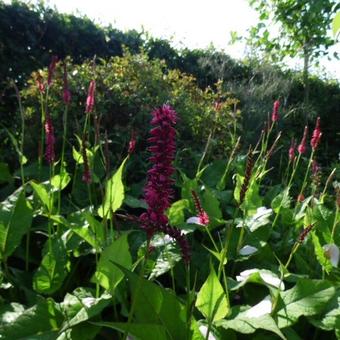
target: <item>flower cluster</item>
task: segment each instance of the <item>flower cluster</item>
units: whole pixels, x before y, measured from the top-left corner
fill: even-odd
[[[176,124],[177,114],[169,105],[165,105],[153,111],[151,123],[154,127],[150,131],[151,137],[147,140],[151,145],[148,149],[152,154],[149,160],[153,164],[147,175],[147,183],[144,192],[144,197],[148,207],[147,211],[141,215],[139,219],[142,227],[146,231],[149,241],[156,231],[163,232],[176,239],[182,249],[183,257],[186,262],[189,258],[189,247],[186,240],[179,230],[172,227],[168,224],[168,219],[165,214],[165,210],[169,208],[171,200],[173,196],[173,191],[172,186],[174,182],[171,177],[175,170],[172,164],[175,154],[176,149],[175,142],[175,130],[173,126]]]
[[[199,198],[196,192],[192,190],[192,194],[195,205],[198,215],[197,217],[194,217],[188,220],[187,223],[194,223],[206,226],[210,223],[209,217],[205,210],[204,210],[202,206]]]

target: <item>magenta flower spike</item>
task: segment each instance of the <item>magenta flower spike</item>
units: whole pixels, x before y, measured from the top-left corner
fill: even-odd
[[[54,129],[52,121],[50,115],[47,115],[44,126],[45,128],[46,140],[45,138],[46,148],[45,156],[48,163],[51,164],[54,162],[55,157],[54,144],[55,144]]]
[[[300,155],[301,154],[302,154],[306,152],[306,141],[308,132],[308,128],[309,127],[305,126],[304,131],[304,133],[301,141],[297,148],[297,149]]]
[[[315,151],[320,141],[322,134],[320,127],[320,117],[318,117],[316,121],[316,125],[313,131],[312,137],[311,140],[311,146],[313,150],[314,151]]]
[[[199,198],[196,192],[192,190],[192,194],[195,205],[198,214],[197,216],[199,225],[200,224],[206,226],[209,224],[210,220],[208,215],[202,206]]]
[[[272,122],[275,122],[279,120],[279,113],[278,113],[280,105],[280,101],[278,100],[276,100],[273,105],[273,110],[271,118]]]
[[[91,80],[88,90],[88,94],[86,102],[86,107],[85,112],[87,113],[91,113],[93,110],[95,102],[95,94],[96,84],[95,80]]]
[[[152,165],[147,174],[147,183],[144,190],[144,197],[148,207],[146,212],[142,214],[139,218],[142,227],[146,232],[149,241],[155,233],[159,231],[169,235],[176,240],[181,248],[184,261],[188,264],[189,258],[189,246],[185,237],[179,230],[169,225],[167,216],[165,214],[165,210],[170,207],[171,201],[173,197],[173,191],[172,186],[174,182],[171,177],[175,170],[172,164],[174,159],[176,150],[175,139],[176,132],[173,126],[176,124],[177,116],[176,112],[168,105],[165,105],[153,111],[151,123],[153,127],[150,132],[151,137],[147,140],[151,145],[148,149],[151,153],[150,161]]]

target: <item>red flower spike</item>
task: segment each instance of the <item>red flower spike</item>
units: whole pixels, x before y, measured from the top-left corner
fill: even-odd
[[[198,215],[199,222],[202,226],[203,225],[207,226],[209,223],[210,222],[209,217],[205,210],[202,208],[200,200],[196,192],[192,190],[192,194],[194,202]]]
[[[136,145],[136,134],[133,130],[130,141],[129,142],[128,154],[131,155],[133,153],[134,153]]]
[[[305,126],[304,131],[304,133],[301,141],[297,148],[297,149],[300,155],[301,154],[302,154],[306,152],[306,141],[308,132],[308,128],[309,127]]]

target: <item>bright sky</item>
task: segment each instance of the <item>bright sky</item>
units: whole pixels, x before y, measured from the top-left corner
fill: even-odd
[[[240,44],[233,46],[228,45],[231,30],[245,36],[247,28],[257,23],[258,19],[257,13],[249,6],[247,0],[129,0],[48,0],[47,3],[52,6],[56,6],[59,11],[64,13],[85,14],[98,23],[106,25],[111,23],[113,27],[123,30],[134,29],[141,30],[142,28],[153,36],[170,39],[176,47],[205,48],[211,43],[218,49],[224,49],[227,53],[236,58],[241,58],[245,52],[245,46]],[[325,57],[321,62],[322,66],[326,68],[329,77],[340,80],[340,68],[339,61],[329,61]],[[331,49],[340,52],[340,42]],[[298,67],[297,63],[292,62],[291,67]]]

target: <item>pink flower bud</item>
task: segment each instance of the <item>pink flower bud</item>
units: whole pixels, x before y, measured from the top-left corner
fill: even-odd
[[[130,141],[129,142],[128,154],[131,155],[133,153],[134,153],[136,145],[136,135],[134,131],[133,130]]]
[[[289,149],[289,161],[293,161],[295,158],[295,148],[296,146],[295,139],[292,139],[290,148]]]

